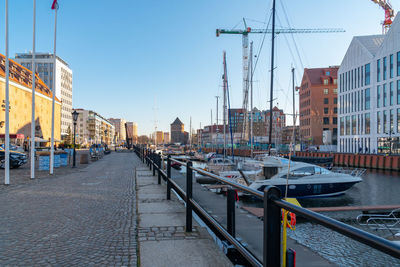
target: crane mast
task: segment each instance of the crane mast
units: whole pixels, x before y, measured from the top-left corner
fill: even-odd
[[[383,33],[386,33],[390,27],[393,21],[394,14],[394,10],[393,10],[389,0],[372,0],[372,1],[380,6],[384,9],[385,13],[385,18],[383,22],[382,23],[382,29]]]
[[[244,112],[243,117],[243,128],[241,136],[242,141],[248,140],[248,105],[249,83],[249,34],[252,33],[264,34],[272,32],[272,29],[253,29],[247,26],[245,19],[243,19],[245,29],[234,29],[230,30],[224,29],[216,29],[216,36],[218,37],[222,34],[238,34],[242,35],[242,50],[243,82],[243,108]],[[275,34],[279,34],[308,33],[330,33],[345,32],[342,28],[323,28],[305,29],[283,28],[281,29],[275,29]],[[377,0],[371,0],[374,1],[379,1]]]

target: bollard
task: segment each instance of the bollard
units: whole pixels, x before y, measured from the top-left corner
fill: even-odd
[[[280,252],[281,244],[281,210],[278,206],[274,205],[273,200],[279,199],[281,195],[279,188],[273,186],[269,186],[264,189],[264,215],[263,238],[263,266],[276,267],[280,267],[280,262],[281,256]]]
[[[228,189],[227,194],[227,230],[230,235],[234,237],[235,237],[235,207],[236,191],[232,189]]]
[[[186,197],[186,232],[192,232],[192,207],[191,203],[192,195],[192,186],[193,170],[191,169],[192,165],[192,164],[191,160],[187,162],[186,171]]]
[[[158,171],[158,184],[161,184],[161,153],[159,152],[157,156],[157,160],[158,168],[157,167]]]
[[[171,185],[170,181],[171,177],[171,157],[172,156],[168,155],[167,162],[167,200],[170,200],[171,198]]]
[[[296,265],[296,251],[293,249],[289,248],[288,250],[287,248],[286,255],[286,267],[295,267]]]

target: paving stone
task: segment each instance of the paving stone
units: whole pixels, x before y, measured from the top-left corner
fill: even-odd
[[[136,266],[137,260],[137,239],[136,188],[134,172],[134,166],[143,166],[133,153],[113,153],[95,162],[76,169],[55,169],[55,174],[51,176],[38,172],[39,179],[32,180],[28,179],[24,180],[29,174],[29,167],[15,170],[11,170],[11,186],[0,186],[0,202],[7,205],[0,205],[0,254],[8,257],[0,257],[0,266],[118,266],[127,265]],[[13,178],[20,173],[24,175]]]

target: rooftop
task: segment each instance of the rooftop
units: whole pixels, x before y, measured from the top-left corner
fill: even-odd
[[[9,80],[28,88],[32,88],[32,71],[24,67],[13,60],[9,59]],[[40,78],[36,73],[35,91],[51,98],[52,96],[52,92],[47,86]],[[0,76],[5,78],[5,56],[0,53]],[[60,100],[56,98],[57,102]]]

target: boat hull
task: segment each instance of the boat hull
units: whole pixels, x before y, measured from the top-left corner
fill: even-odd
[[[303,198],[326,197],[334,196],[342,194],[347,190],[351,188],[355,184],[359,182],[357,181],[353,182],[329,183],[302,184],[289,184],[288,188],[288,192],[287,197]],[[286,189],[286,185],[282,184],[280,185],[274,184],[276,185],[270,184],[279,188],[283,196]],[[259,191],[263,191],[268,185],[263,184],[258,189]]]

